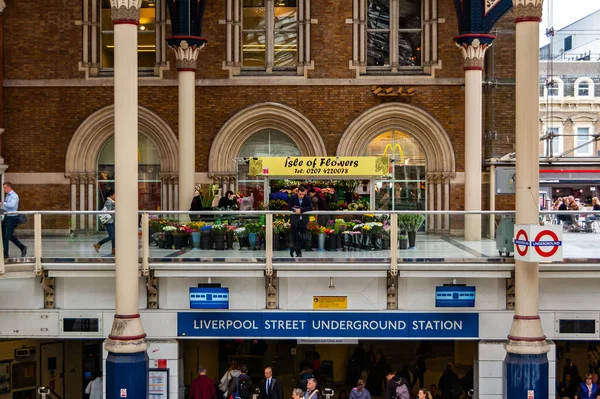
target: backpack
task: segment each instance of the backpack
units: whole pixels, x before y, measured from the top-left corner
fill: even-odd
[[[251,395],[251,382],[250,378],[244,375],[240,375],[237,379],[238,379],[237,384],[237,394],[236,398],[245,399],[249,399]],[[241,378],[244,376],[246,378]]]
[[[394,381],[396,385],[394,394],[393,399],[410,399],[410,393],[407,385],[405,380],[401,379],[400,381]]]

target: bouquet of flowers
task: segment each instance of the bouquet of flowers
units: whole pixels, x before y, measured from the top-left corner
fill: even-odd
[[[274,221],[273,226],[273,230],[275,234],[282,234],[289,233],[291,227],[289,223],[282,219]]]
[[[307,232],[308,232],[312,234],[318,234],[319,232],[320,227],[316,223],[315,221],[310,221],[307,226]]]
[[[161,218],[153,218],[149,220],[149,228],[152,233],[163,231],[163,227],[167,226],[169,222],[165,219]]]
[[[178,227],[173,231],[173,235],[181,236],[190,234],[192,230],[188,226],[184,225],[182,225]]]
[[[335,234],[339,234],[345,230],[347,226],[345,220],[343,219],[335,219],[334,226],[333,228],[335,232]]]
[[[213,233],[218,234],[222,234],[227,232],[228,225],[224,224],[216,224],[212,226],[212,229]]]
[[[177,228],[176,226],[168,225],[162,228],[163,231],[167,233],[172,233],[177,230]]]
[[[271,199],[273,200],[269,201],[268,206],[270,210],[289,210],[289,206],[287,202],[283,200],[279,199]]]
[[[206,223],[201,221],[193,221],[187,224],[187,225],[191,230],[191,232],[196,232],[200,231],[200,229],[206,225]]]
[[[234,234],[238,237],[247,237],[248,235],[248,233],[245,227],[239,227],[234,230]]]

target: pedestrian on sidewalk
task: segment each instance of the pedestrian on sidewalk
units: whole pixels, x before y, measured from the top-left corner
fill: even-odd
[[[105,214],[105,216],[109,216],[109,218],[103,219],[106,221],[103,221],[102,214],[99,219],[104,226],[109,236],[96,243],[92,246],[98,254],[102,245],[110,241],[111,241],[112,245],[112,255],[115,255],[115,214]],[[106,201],[104,205],[105,210],[110,211],[115,211],[115,193],[111,190]]]
[[[2,229],[4,253],[4,258],[9,258],[9,241],[15,244],[21,251],[21,257],[25,257],[27,253],[27,246],[21,243],[14,234],[15,229],[19,223],[19,219],[18,215],[13,214],[4,216],[2,223]],[[2,207],[5,212],[17,212],[19,207],[19,197],[16,192],[13,191],[12,183],[8,182],[3,183],[3,189],[5,194],[5,198]]]

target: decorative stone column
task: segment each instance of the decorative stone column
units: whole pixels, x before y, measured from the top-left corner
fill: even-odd
[[[77,211],[77,191],[78,177],[74,174],[72,174],[67,177],[70,179],[70,184],[71,206],[71,211]],[[77,214],[71,214],[70,220],[70,230],[75,230],[77,227]]]
[[[93,211],[97,209],[94,208],[94,187],[95,179],[93,174],[88,174],[86,179],[87,183],[87,207],[89,211]],[[94,223],[95,215],[87,215],[87,226],[89,230],[94,230]]]
[[[111,14],[114,27],[114,45],[115,151],[115,191],[117,199],[115,222],[116,234],[116,312],[111,332],[104,344],[108,354],[106,362],[106,398],[124,398],[147,399],[148,381],[148,364],[147,345],[138,307],[139,296],[138,281],[138,155],[138,72],[137,33],[141,0],[111,0]]]
[[[86,180],[87,180],[86,176],[83,172],[78,178],[79,186],[79,211],[86,211],[85,201],[86,193]],[[79,220],[79,229],[83,231],[85,228],[86,221],[85,220],[85,215],[81,214]]]
[[[179,173],[176,205],[178,210],[188,210],[194,195],[195,177],[195,76],[199,52],[205,45],[207,40],[201,37],[202,23],[206,0],[201,0],[190,2],[183,7],[174,0],[166,0],[170,13],[173,36],[167,39],[168,46],[175,52],[179,86],[178,96],[179,118]]]
[[[485,51],[492,45],[494,36],[482,34],[466,34],[455,37],[456,45],[460,48],[464,59],[465,81],[465,137],[464,160],[465,179],[464,202],[466,211],[481,211],[482,180],[482,81]],[[481,215],[465,215],[465,222],[464,235],[466,241],[479,241],[481,237]]]
[[[538,134],[539,112],[539,25],[541,21],[543,0],[513,0],[514,12],[516,19],[516,224],[539,225],[539,206],[538,202],[539,182],[539,139]],[[539,306],[539,272],[538,263],[534,262],[515,261],[515,313],[512,326],[506,347],[507,353],[504,363],[506,380],[505,398],[512,399],[528,397],[545,398],[549,397],[549,367],[547,353],[550,349],[543,332],[538,312]],[[527,391],[533,391],[531,396]]]

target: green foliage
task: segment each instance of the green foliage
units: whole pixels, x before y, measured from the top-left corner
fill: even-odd
[[[398,224],[399,228],[403,231],[409,232],[414,231],[414,232],[418,231],[424,222],[427,217],[423,214],[398,214]]]

